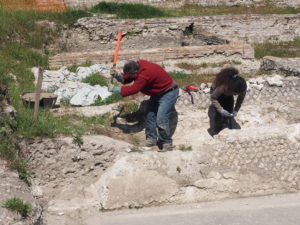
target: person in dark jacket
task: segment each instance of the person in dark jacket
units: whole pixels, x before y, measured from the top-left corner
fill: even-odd
[[[123,84],[134,82],[132,85],[119,87],[110,85],[109,90],[115,93],[119,93],[124,97],[132,95],[141,92],[144,94],[151,96],[146,111],[146,140],[145,147],[159,146],[160,151],[171,151],[173,147],[172,138],[172,133],[170,127],[170,122],[172,114],[175,110],[175,105],[179,91],[178,86],[167,72],[160,66],[154,63],[144,60],[140,60],[138,61],[130,61],[126,62],[123,68],[123,74],[119,74],[116,70],[112,69],[111,71],[111,75]]]
[[[238,129],[240,128],[238,124],[234,127],[233,123],[236,121],[232,118],[236,116],[242,104],[246,94],[247,89],[247,85],[245,79],[240,76],[238,70],[232,67],[230,67],[221,70],[216,76],[211,88],[211,104],[208,113],[210,121],[210,127],[208,131],[212,136],[218,134],[222,129],[227,128],[231,129],[236,128]],[[237,99],[234,105],[234,96],[237,95]]]

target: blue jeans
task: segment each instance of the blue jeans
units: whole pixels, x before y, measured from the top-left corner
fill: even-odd
[[[152,139],[157,140],[158,146],[162,146],[162,144],[172,144],[172,132],[170,126],[171,116],[174,115],[175,109],[175,104],[178,97],[179,91],[178,87],[175,89],[164,94],[160,96],[151,96],[149,102],[148,106],[146,110],[146,139]]]

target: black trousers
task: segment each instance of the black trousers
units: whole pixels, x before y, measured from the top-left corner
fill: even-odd
[[[209,108],[208,110],[208,114],[210,123],[210,127],[208,130],[209,134],[213,136],[214,135],[218,134],[219,132],[225,128],[233,129],[233,125],[234,119],[230,117],[223,117],[212,104]],[[217,100],[224,109],[231,113],[233,112],[234,103],[234,99],[233,96],[231,96],[221,95]]]

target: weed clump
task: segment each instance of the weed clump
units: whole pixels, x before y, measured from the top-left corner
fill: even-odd
[[[264,57],[265,56],[285,57],[300,57],[300,38],[298,37],[293,40],[294,41],[284,42],[268,42],[257,44],[254,45],[255,54],[255,58],[259,59]]]
[[[155,7],[147,5],[136,3],[120,3],[104,2],[100,2],[100,3],[91,8],[91,12],[97,13],[101,13],[116,14],[117,18],[124,19],[131,19],[154,18],[165,17],[169,16],[169,14]]]
[[[14,211],[20,214],[23,218],[27,218],[31,211],[32,211],[32,207],[31,207],[30,203],[24,201],[19,198],[15,197],[8,199],[4,202],[4,203],[2,207],[7,209],[11,211]]]

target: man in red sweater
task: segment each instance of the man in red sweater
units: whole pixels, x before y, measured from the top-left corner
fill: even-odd
[[[112,69],[111,71],[111,75],[124,85],[134,81],[133,85],[119,87],[115,86],[109,87],[110,92],[119,93],[124,97],[141,92],[147,95],[151,96],[146,111],[146,142],[145,147],[151,147],[157,145],[162,152],[171,151],[173,147],[172,144],[172,136],[170,126],[171,113],[175,111],[175,104],[179,94],[178,86],[167,72],[160,66],[154,63],[144,60],[137,61],[128,61],[123,68],[123,74],[118,74],[116,70]]]

